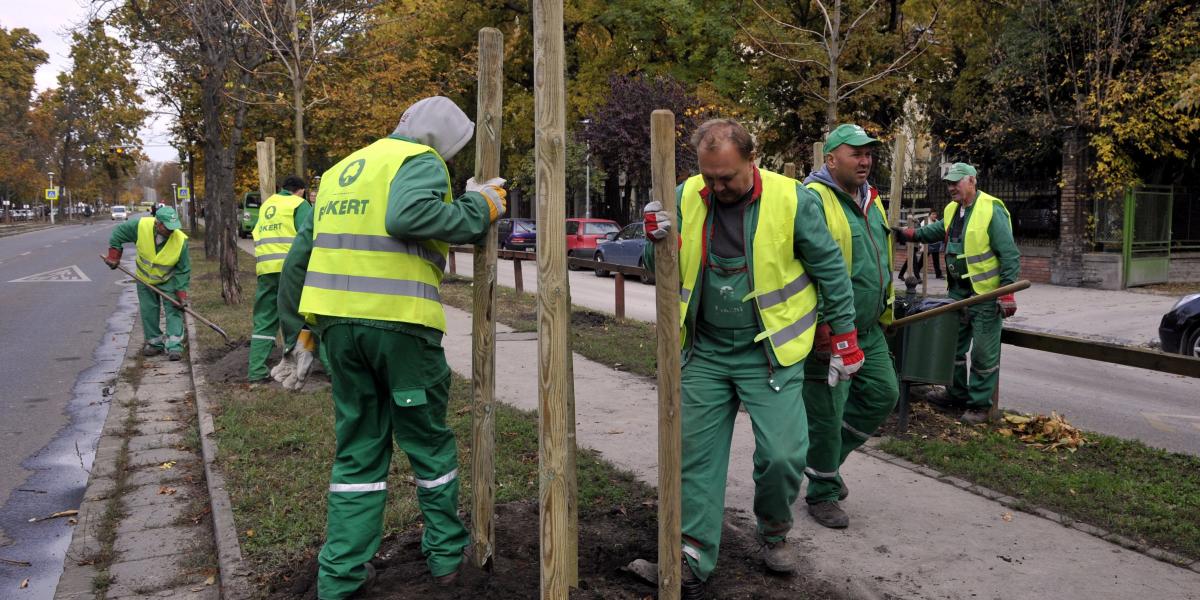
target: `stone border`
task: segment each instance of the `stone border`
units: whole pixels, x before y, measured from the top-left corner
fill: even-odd
[[[185,313],[187,331],[189,340],[188,359],[191,367],[205,477],[210,501],[215,543],[217,553],[222,597],[234,600],[248,598],[252,595],[253,587],[249,580],[250,572],[242,557],[231,501],[225,486],[225,479],[216,464],[218,452],[211,404],[204,390],[207,383],[203,368],[199,363],[200,345],[193,318]]]
[[[947,475],[927,466],[914,463],[886,452],[876,447],[877,441],[873,440],[857,449],[869,456],[951,485],[964,491],[995,501],[1008,508],[1032,514],[1112,543],[1155,559],[1200,573],[1200,560],[1194,560],[1129,538],[1074,519],[1042,507],[1033,506],[1028,502],[953,476]]]

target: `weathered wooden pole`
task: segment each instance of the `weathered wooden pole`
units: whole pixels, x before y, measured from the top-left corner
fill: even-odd
[[[537,203],[539,402],[539,472],[540,596],[543,600],[566,600],[570,585],[577,580],[576,539],[571,536],[572,481],[574,473],[569,472],[574,450],[570,437],[574,415],[569,378],[572,371],[569,333],[570,303],[566,266],[565,205],[565,104],[563,10],[563,0],[533,0],[536,199]]]
[[[813,143],[813,171],[818,170],[824,163],[824,153],[823,151],[824,141],[818,141]]]
[[[472,391],[473,404],[471,469],[472,477],[472,536],[471,560],[475,566],[490,570],[494,553],[495,439],[494,429],[495,347],[496,322],[493,309],[496,293],[497,227],[494,222],[489,227],[481,247],[474,254],[473,272]],[[476,156],[474,177],[477,182],[483,182],[499,176],[501,139],[503,72],[503,35],[498,29],[482,28],[478,35],[479,44],[477,98]]]
[[[889,218],[892,227],[899,227],[903,195],[906,140],[903,132],[897,130],[892,160],[892,172],[889,205]],[[914,261],[915,255],[913,251],[916,245],[916,241],[908,241],[906,245],[909,269],[914,272],[916,270]],[[894,271],[894,264],[888,266]],[[912,223],[906,224],[913,227]]]
[[[263,141],[256,143],[260,197],[260,203],[264,202],[276,192],[275,164],[275,142],[273,137],[268,137]]]
[[[681,565],[681,504],[680,327],[680,278],[678,264],[678,224],[666,239],[654,244],[656,288],[656,325],[658,373],[658,568],[659,600],[675,600],[680,597]],[[651,116],[651,144],[652,194],[668,215],[676,215],[675,178],[675,122],[673,113],[668,110],[655,110]]]
[[[790,178],[795,178],[796,174],[796,164],[792,162],[788,162],[783,165],[783,175]],[[653,144],[653,137],[652,142]]]

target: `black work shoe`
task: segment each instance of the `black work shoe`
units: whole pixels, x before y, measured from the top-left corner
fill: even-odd
[[[965,400],[956,399],[951,397],[945,388],[939,388],[925,395],[925,401],[936,406],[943,408],[961,408],[965,407]]]
[[[793,554],[787,550],[786,539],[775,542],[768,542],[760,539],[761,546],[760,552],[765,568],[774,573],[786,574],[794,572],[797,568]]]
[[[146,344],[142,350],[142,355],[146,357],[150,357],[159,355],[164,352],[164,348],[160,346],[155,346],[150,344]]]
[[[168,353],[168,357],[170,361],[180,361],[182,358],[182,352],[178,350],[173,350]]]
[[[848,498],[849,492],[848,488],[844,482],[840,482],[840,485],[838,497],[838,502],[843,501]]]
[[[705,600],[704,582],[697,577],[687,562],[686,558],[683,558],[681,568],[681,594],[680,596],[682,600]]]
[[[461,570],[461,563],[459,568],[445,575],[434,577],[434,580],[437,585],[443,587],[449,587],[456,584]]]
[[[377,572],[374,566],[368,562],[363,565],[367,572],[367,576],[362,585],[350,595],[350,598],[356,598],[369,593],[376,583],[377,579]]]
[[[976,425],[988,422],[990,419],[989,410],[985,409],[968,409],[957,419],[962,423],[970,425]]]
[[[847,515],[840,507],[837,502],[828,501],[808,505],[808,513],[821,525],[828,528],[840,529],[848,527],[849,520]]]

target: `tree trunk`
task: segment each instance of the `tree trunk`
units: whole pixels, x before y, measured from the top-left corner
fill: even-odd
[[[195,154],[192,150],[194,146],[194,140],[187,140],[186,144],[187,152],[187,174],[186,181],[189,192],[188,209],[190,229],[190,234],[193,238],[197,235],[199,226],[197,216],[197,211],[196,207],[197,201],[194,188],[194,160]]]
[[[304,127],[305,109],[304,98],[305,94],[304,81],[297,76],[293,81],[294,136],[294,172],[296,176],[305,179],[305,140]]]
[[[837,125],[837,121],[839,74],[839,63],[841,50],[840,43],[840,31],[842,2],[837,0],[834,4],[830,17],[832,25],[827,46],[827,52],[829,71],[825,117],[825,129],[824,133],[829,134]]]
[[[216,253],[220,261],[220,275],[222,286],[222,296],[226,304],[240,304],[242,297],[240,284],[237,279],[237,248],[236,244],[233,178],[233,156],[232,145],[226,145],[222,122],[224,69],[212,64],[202,80],[201,108],[203,116],[205,165],[205,195],[210,214],[209,226],[212,231],[208,239],[216,241]]]

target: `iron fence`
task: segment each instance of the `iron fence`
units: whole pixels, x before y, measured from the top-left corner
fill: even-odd
[[[1016,181],[980,176],[977,183],[978,189],[1003,200],[1012,217],[1014,236],[1020,240],[1057,239],[1059,234],[1059,210],[1061,194],[1056,181],[1049,180]],[[904,214],[914,210],[919,214],[927,212],[941,212],[951,199],[947,187],[938,174],[934,174],[922,185],[906,185],[902,198],[902,207]],[[877,186],[886,205],[891,202],[890,181],[880,181]]]

